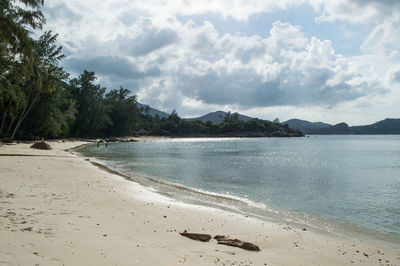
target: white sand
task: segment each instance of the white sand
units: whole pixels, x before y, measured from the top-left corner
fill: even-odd
[[[179,203],[159,195],[138,184],[101,170],[82,158],[64,150],[84,143],[76,142],[50,143],[54,150],[44,151],[30,149],[28,144],[6,145],[0,146],[0,155],[9,154],[40,155],[43,156],[0,156],[0,265],[182,265],[400,265],[400,249],[385,247],[370,243],[364,243],[357,240],[341,239],[324,234],[309,231],[303,231],[291,226],[270,223],[221,210]],[[215,240],[205,243],[182,237],[178,233],[186,229],[191,232],[225,235],[254,243],[262,249],[259,253],[217,244]]]

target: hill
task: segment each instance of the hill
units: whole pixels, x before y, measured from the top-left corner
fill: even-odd
[[[349,127],[346,123],[340,123],[330,127],[317,130],[313,133],[309,134],[356,134],[354,135],[363,134],[367,135],[369,134],[373,135],[374,134],[400,134],[400,119],[388,118],[369,125],[357,126],[353,126]]]
[[[211,112],[207,114],[200,117],[190,118],[184,118],[185,120],[190,121],[196,121],[198,120],[204,122],[202,123],[206,123],[208,121],[212,122],[214,124],[221,124],[224,120],[225,116],[229,113],[222,111],[218,110],[220,111]],[[243,115],[239,114],[239,115],[238,119],[242,121],[246,122],[252,119],[253,118]]]
[[[157,115],[161,118],[166,118],[170,115],[168,113],[155,109],[147,105],[139,103],[137,103],[137,107],[140,109],[143,114],[146,114],[146,107],[148,107],[148,114],[154,117]]]
[[[296,129],[300,131],[305,134],[312,134],[317,130],[331,127],[332,125],[326,123],[320,122],[310,122],[305,120],[295,119],[291,119],[281,123],[285,125],[286,124],[291,128]]]

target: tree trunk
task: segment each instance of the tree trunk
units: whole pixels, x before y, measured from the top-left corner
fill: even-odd
[[[10,122],[9,126],[5,135],[3,136],[6,137],[7,137],[14,123],[15,117],[14,115]]]
[[[6,109],[4,114],[3,117],[0,129],[0,136],[1,138],[1,133],[2,133],[5,122],[9,108],[10,108],[11,102]]]
[[[15,134],[25,118],[30,111],[36,101],[39,97],[40,95],[40,91],[38,91],[37,95],[35,97],[32,101],[28,109],[26,110],[27,105],[25,105],[24,109],[16,126],[15,127],[11,136],[11,139],[14,139]]]

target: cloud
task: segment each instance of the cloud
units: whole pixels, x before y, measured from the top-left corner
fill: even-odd
[[[388,71],[388,77],[390,82],[393,83],[400,83],[400,67],[395,67],[397,68],[393,68]]]
[[[63,62],[66,69],[78,75],[85,69],[95,71],[102,83],[112,88],[123,86],[134,89],[141,102],[169,111],[174,108],[181,112],[195,113],[196,105],[199,110],[231,108],[259,110],[278,108],[304,108],[308,107],[333,108],[373,96],[387,95],[390,83],[398,83],[398,72],[395,67],[398,61],[395,57],[399,39],[397,12],[399,5],[397,1],[349,0],[327,1],[318,0],[248,1],[209,0],[203,1],[180,0],[174,1],[155,0],[151,1],[132,1],[126,0],[100,1],[56,0],[45,4],[49,20],[48,27],[60,34],[60,43],[67,49],[67,57]],[[190,15],[211,13],[224,18],[230,17],[243,23],[251,16],[264,12],[268,13],[293,8],[306,3],[312,4],[317,13],[319,22],[333,22],[340,20],[356,24],[364,23],[369,25],[371,33],[363,43],[360,56],[344,56],[337,54],[331,41],[305,34],[303,28],[288,22],[276,21],[265,25],[266,35],[249,34],[242,32],[231,34],[221,32],[209,21],[192,22]],[[184,23],[176,18],[179,14],[189,17]],[[381,77],[389,76],[384,82]],[[386,69],[394,69],[389,74]]]
[[[306,38],[299,27],[277,21],[273,25],[267,38],[262,38],[258,36],[234,36],[227,34],[221,36],[213,29],[211,24],[207,23],[194,31],[188,42],[183,44],[181,49],[188,50],[195,48],[192,54],[171,55],[178,58],[179,71],[169,70],[170,76],[164,78],[168,80],[169,89],[182,97],[188,97],[207,104],[228,105],[242,106],[242,108],[274,106],[288,106],[317,105],[333,106],[341,102],[353,100],[379,89],[379,84],[370,77],[365,77],[350,65],[349,61],[341,56],[336,54],[329,41],[321,41],[314,37],[310,39]],[[146,97],[145,88],[141,97],[147,101],[152,101],[157,93],[151,94],[151,97]],[[159,89],[159,95],[165,96],[162,92],[166,87]],[[158,88],[153,86],[152,92]],[[205,49],[198,45],[204,44]]]
[[[348,21],[352,23],[378,23],[390,16],[396,11],[400,10],[400,2],[395,0],[339,0],[335,1],[313,0],[309,1],[316,10],[321,12],[320,16],[316,18],[316,21],[321,22],[333,22],[337,20],[341,20]]]
[[[363,43],[361,47],[364,50],[371,53],[390,53],[394,51],[399,49],[400,45],[400,11],[391,17],[387,18],[381,23],[374,27],[372,31],[367,38]]]
[[[64,3],[55,3],[55,5],[51,6],[47,5],[45,6],[43,11],[45,14],[48,20],[55,20],[55,19],[68,17],[69,18],[73,21],[79,20],[83,17],[81,15],[68,8],[68,6]]]
[[[112,76],[116,76],[121,78],[142,79],[148,77],[157,76],[161,73],[157,66],[153,66],[148,68],[142,69],[138,66],[128,61],[127,59],[107,56],[100,56],[92,58],[85,59],[73,57],[67,58],[64,63],[66,67],[76,72],[83,72],[84,69],[88,70],[93,71],[100,75]]]
[[[129,51],[129,54],[133,56],[143,56],[160,49],[164,47],[172,44],[177,41],[178,37],[176,32],[170,29],[163,28],[159,29],[153,27],[149,28],[145,27],[142,34],[132,39],[125,39],[125,41],[123,36],[119,36],[122,43],[119,48]]]

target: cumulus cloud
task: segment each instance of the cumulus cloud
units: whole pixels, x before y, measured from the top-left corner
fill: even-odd
[[[174,43],[178,37],[175,31],[170,29],[163,28],[159,29],[155,28],[147,28],[147,27],[143,29],[143,33],[135,38],[129,39],[124,40],[124,36],[120,36],[121,43],[120,48],[128,51],[133,56],[143,56],[169,45]]]
[[[190,54],[176,55],[180,66],[179,71],[170,71],[168,79],[172,90],[177,94],[210,104],[241,106],[245,108],[284,105],[327,105],[331,106],[341,102],[355,99],[379,88],[379,84],[370,77],[365,77],[349,64],[349,60],[340,55],[336,55],[329,41],[322,41],[314,37],[310,39],[306,38],[299,27],[277,21],[273,25],[267,38],[262,38],[258,36],[234,36],[227,34],[220,36],[210,24],[205,25],[192,34],[190,41],[182,43],[181,49],[194,51]],[[142,98],[148,101],[152,101],[153,95],[147,98],[144,92]],[[205,48],[198,46],[203,43]]]
[[[396,0],[338,0],[334,1],[314,0],[310,0],[310,2],[316,10],[321,12],[320,16],[315,19],[320,22],[322,21],[333,22],[337,20],[343,20],[355,23],[366,23],[373,22],[377,23],[392,15],[392,14],[400,9],[400,2]]]
[[[113,88],[123,85],[135,90],[140,100],[147,104],[170,111],[171,106],[184,112],[194,112],[195,106],[200,110],[211,108],[236,107],[240,109],[269,108],[276,106],[320,106],[331,107],[371,95],[387,93],[379,77],[387,74],[383,63],[376,67],[363,57],[346,57],[336,53],[330,41],[306,36],[301,27],[286,22],[276,21],[271,25],[265,25],[267,36],[239,34],[219,33],[211,22],[195,23],[189,19],[186,23],[180,21],[175,17],[180,14],[189,15],[211,13],[244,21],[250,16],[262,12],[271,12],[310,3],[320,15],[318,21],[345,20],[359,24],[372,18],[379,22],[363,45],[363,51],[368,52],[375,49],[388,49],[388,53],[393,51],[395,45],[388,47],[388,42],[398,45],[395,10],[398,5],[396,1],[353,1],[347,0],[333,1],[309,0],[261,1],[190,1],[186,0],[170,1],[155,0],[138,2],[125,0],[104,1],[100,2],[71,0],[59,0],[51,2],[45,9],[50,19],[49,27],[60,33],[60,42],[68,51],[64,66],[77,75],[85,69],[96,72],[105,83]],[[397,82],[398,75],[394,70],[390,77],[391,82]],[[386,19],[381,19],[383,14],[390,14]],[[381,62],[387,62],[387,57],[382,57]],[[361,15],[354,16],[354,9]]]

